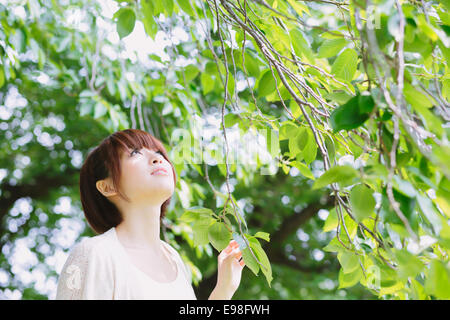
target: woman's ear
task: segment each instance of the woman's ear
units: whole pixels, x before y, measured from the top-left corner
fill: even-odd
[[[96,183],[96,187],[98,191],[104,195],[105,197],[109,197],[117,194],[112,185],[112,182],[110,178],[109,177],[107,178],[102,180],[98,180]]]

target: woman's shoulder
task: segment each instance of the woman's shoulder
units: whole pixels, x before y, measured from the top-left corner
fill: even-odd
[[[79,256],[103,255],[107,254],[111,252],[112,243],[113,239],[111,234],[112,228],[104,233],[95,236],[89,237],[85,237],[78,241],[74,246],[71,254]]]
[[[170,251],[178,257],[180,257],[180,256],[177,250],[169,243],[168,242],[161,239],[161,240],[169,250]]]

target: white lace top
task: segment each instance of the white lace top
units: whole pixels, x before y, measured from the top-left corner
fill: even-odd
[[[73,248],[59,276],[56,296],[56,300],[69,299],[91,299],[114,300],[118,299],[147,300],[195,300],[196,297],[191,284],[191,273],[176,250],[166,242],[162,240],[163,246],[175,262],[177,267],[177,278],[171,282],[159,282],[153,279],[134,265],[118,238],[114,227],[104,233],[90,238],[85,238]]]

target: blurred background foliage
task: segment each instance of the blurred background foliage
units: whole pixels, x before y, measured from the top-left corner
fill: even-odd
[[[448,107],[449,1],[403,1],[401,12],[394,1],[354,1],[198,1],[190,0],[92,1],[0,1],[0,299],[54,299],[58,275],[72,246],[83,237],[95,235],[84,219],[78,191],[79,169],[88,152],[110,133],[133,127],[148,131],[164,142],[173,161],[176,157],[177,190],[162,226],[164,239],[175,246],[191,269],[197,299],[207,299],[217,280],[217,252],[210,243],[196,245],[199,230],[179,217],[193,207],[209,208],[219,216],[230,194],[248,228],[246,234],[269,233],[270,241],[259,241],[270,262],[271,276],[245,268],[240,287],[233,299],[446,299],[450,298],[449,227]],[[276,131],[275,151],[262,144],[263,150],[276,165],[271,174],[262,174],[263,162],[247,163],[250,154],[241,141],[254,141],[254,133],[266,129]],[[184,147],[212,161],[196,162],[179,151]],[[229,146],[236,160],[226,167],[222,150]],[[364,37],[371,10],[378,27]],[[367,270],[374,270],[375,288],[367,280]],[[370,52],[370,41],[376,41],[380,52]],[[201,139],[203,148],[190,147]],[[243,38],[247,36],[246,51],[242,51]],[[392,198],[401,204],[393,210]],[[398,54],[398,47],[410,52]],[[405,88],[398,97],[398,85]]]

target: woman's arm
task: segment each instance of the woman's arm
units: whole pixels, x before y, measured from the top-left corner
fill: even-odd
[[[216,286],[213,290],[208,299],[209,300],[231,300],[232,297],[235,291],[229,290],[228,290],[225,288],[221,287],[216,284]]]
[[[243,256],[236,241],[232,240],[227,247],[218,255],[218,276],[217,283],[208,300],[230,300],[237,289],[240,283],[242,271],[245,265],[244,261],[239,262],[239,259]]]

